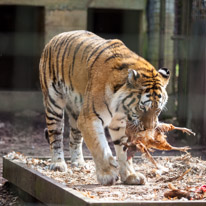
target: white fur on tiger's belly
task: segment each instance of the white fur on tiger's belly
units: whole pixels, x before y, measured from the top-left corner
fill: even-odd
[[[80,94],[74,91],[69,90],[67,93],[67,97],[66,101],[67,103],[74,113],[79,114],[79,113],[81,110],[83,103],[83,99]]]

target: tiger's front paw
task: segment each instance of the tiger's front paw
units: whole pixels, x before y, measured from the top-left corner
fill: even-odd
[[[133,174],[130,174],[126,179],[124,182],[124,184],[131,185],[144,185],[146,182],[146,177],[141,173],[137,173]]]
[[[118,180],[119,179],[118,175],[119,171],[118,168],[118,164],[114,158],[112,157],[110,157],[108,162],[106,163],[108,164],[102,164],[96,167],[97,179],[100,184],[105,185],[111,185],[115,184]]]
[[[85,165],[85,161],[83,160],[74,160],[76,161],[71,161],[71,167],[83,167]]]
[[[63,172],[67,172],[67,166],[65,162],[66,161],[62,161],[58,162],[54,162],[50,164],[50,170],[58,171]]]

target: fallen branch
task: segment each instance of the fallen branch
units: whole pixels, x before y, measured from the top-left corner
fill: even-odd
[[[184,176],[191,171],[192,168],[190,168],[184,172],[181,176],[180,175],[178,179],[177,177],[177,181],[181,180],[181,178],[182,180]]]
[[[179,181],[179,180],[183,179],[183,178],[187,173],[191,171],[192,168],[190,168],[184,172],[181,176],[177,176],[173,177],[163,180],[164,183],[169,182],[175,181],[175,180]],[[161,179],[159,180],[158,180],[155,182],[162,181],[162,179]]]

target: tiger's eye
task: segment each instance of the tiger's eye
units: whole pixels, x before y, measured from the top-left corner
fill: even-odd
[[[150,88],[147,88],[145,91],[147,94],[150,90]]]

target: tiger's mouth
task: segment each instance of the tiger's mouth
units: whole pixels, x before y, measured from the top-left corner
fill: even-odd
[[[135,115],[129,116],[128,114],[127,122],[128,126],[134,128],[136,128],[137,131],[143,131],[149,129],[153,129],[157,127],[158,123],[158,115],[156,110],[152,109],[146,112],[142,112],[140,115],[140,116]]]

